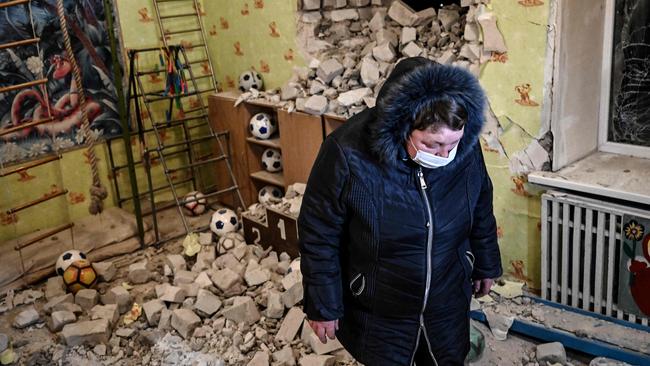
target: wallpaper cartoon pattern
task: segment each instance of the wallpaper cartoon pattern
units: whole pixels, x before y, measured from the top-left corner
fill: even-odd
[[[0,86],[9,86],[46,78],[48,82],[42,85],[13,91],[0,94],[0,130],[6,128],[53,117],[53,121],[4,135],[0,141],[0,165],[35,158],[48,153],[62,151],[82,144],[85,138],[80,131],[81,110],[76,93],[79,87],[72,79],[70,59],[63,47],[62,33],[56,11],[56,1],[31,1],[32,25],[28,6],[12,6],[1,9],[0,26],[0,44],[39,37],[38,49],[35,45],[21,46],[0,51]],[[93,133],[100,137],[107,137],[121,133],[115,87],[113,81],[113,64],[102,0],[88,0],[78,1],[66,0],[65,6],[75,57],[82,73],[83,83],[88,99],[86,109]]]

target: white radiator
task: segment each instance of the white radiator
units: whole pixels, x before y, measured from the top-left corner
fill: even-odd
[[[556,191],[549,191],[542,195],[542,221],[541,234],[542,238],[541,253],[542,298],[562,304],[648,326],[648,318],[636,316],[617,309],[619,265],[622,239],[621,232],[622,215],[626,214],[650,218],[650,212],[620,205]]]

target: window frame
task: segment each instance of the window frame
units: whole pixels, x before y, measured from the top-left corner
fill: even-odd
[[[608,140],[609,123],[610,123],[611,87],[612,71],[614,51],[613,48],[614,37],[615,17],[616,0],[606,0],[605,9],[605,16],[603,40],[603,58],[601,74],[601,79],[602,83],[600,101],[601,99],[598,128],[598,151],[606,152],[615,154],[626,155],[642,158],[650,159],[650,147],[614,142]]]

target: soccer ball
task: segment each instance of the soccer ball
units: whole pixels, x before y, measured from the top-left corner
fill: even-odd
[[[263,154],[262,159],[262,167],[266,170],[270,172],[277,172],[282,170],[282,166],[281,155],[280,151],[275,149],[266,149]]]
[[[55,267],[55,270],[58,276],[63,276],[65,270],[74,262],[78,260],[87,259],[86,254],[78,250],[68,250],[61,254],[57,260]]]
[[[69,291],[75,294],[80,290],[92,288],[97,283],[97,273],[88,260],[82,259],[74,262],[63,272],[63,281]]]
[[[280,201],[283,195],[282,191],[278,187],[270,185],[262,187],[258,193],[258,202],[263,205],[266,205],[272,203],[276,203]]]
[[[245,92],[250,90],[252,88],[259,90],[262,90],[263,86],[263,81],[260,74],[253,70],[249,70],[244,72],[240,75],[239,82],[239,88],[241,92]]]
[[[272,119],[270,115],[266,113],[258,113],[251,118],[249,125],[250,131],[252,135],[259,139],[268,139],[276,130],[276,122]]]
[[[204,197],[203,193],[196,191],[192,191],[185,195],[183,199],[185,201],[191,201],[187,202],[183,205],[185,213],[190,216],[196,216],[200,215],[205,212],[206,208],[207,199]]]
[[[212,216],[210,226],[211,231],[220,237],[227,233],[235,231],[239,229],[239,221],[237,216],[235,212],[229,209],[223,208],[216,211]]]
[[[239,232],[233,231],[234,232],[229,232],[220,237],[218,241],[217,248],[219,254],[225,253],[229,250],[232,249],[241,243],[245,243],[245,239]]]

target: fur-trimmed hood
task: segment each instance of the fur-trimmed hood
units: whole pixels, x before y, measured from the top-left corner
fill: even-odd
[[[422,57],[406,58],[397,64],[378,94],[374,120],[369,124],[370,150],[383,164],[394,165],[405,155],[404,145],[408,138],[410,127],[421,108],[433,101],[444,99],[452,99],[466,109],[468,117],[453,165],[463,161],[474,148],[484,123],[485,95],[476,78],[464,69],[440,64]]]

